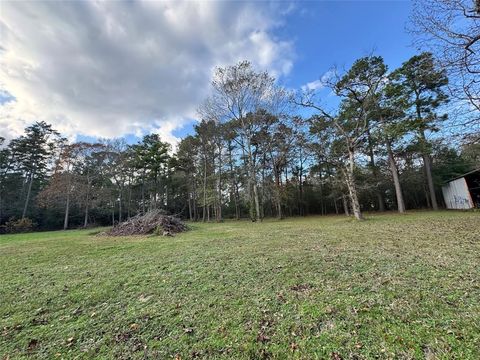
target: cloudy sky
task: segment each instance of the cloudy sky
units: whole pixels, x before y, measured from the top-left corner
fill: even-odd
[[[173,143],[191,130],[196,118],[196,108],[207,94],[213,69],[217,66],[232,64],[247,58],[258,68],[267,70],[276,76],[279,82],[290,88],[314,87],[332,65],[348,66],[357,58],[373,51],[383,56],[392,67],[397,66],[415,52],[409,47],[410,39],[404,29],[410,9],[409,1],[395,1],[265,2],[204,1],[200,2],[122,1],[70,1],[66,2],[44,1],[1,1],[0,6],[0,136],[11,138],[20,134],[25,126],[37,120],[45,120],[70,138],[85,139],[124,136],[131,140],[150,132],[158,132],[166,140]]]

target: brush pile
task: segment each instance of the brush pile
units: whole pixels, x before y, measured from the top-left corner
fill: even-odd
[[[163,210],[152,210],[143,215],[138,215],[128,220],[117,225],[107,232],[107,235],[114,236],[124,236],[137,235],[156,234],[166,236],[173,236],[177,233],[183,232],[187,230],[187,226],[177,217],[165,214]]]

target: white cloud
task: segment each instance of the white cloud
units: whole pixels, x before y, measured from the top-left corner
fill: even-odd
[[[97,137],[111,137],[157,131],[167,140],[176,142],[172,132],[196,116],[195,109],[205,96],[214,67],[233,63],[246,59],[278,76],[288,74],[293,64],[293,43],[277,39],[273,34],[276,27],[281,25],[283,15],[279,8],[266,3],[218,2],[209,1],[195,2],[127,1],[91,2],[23,2],[2,2],[0,16],[0,94],[6,91],[16,99],[0,105],[0,135],[10,137],[18,135],[26,125],[37,120],[46,120],[68,136],[80,134]]]
[[[313,81],[306,84],[302,86],[302,89],[305,91],[312,91],[320,89],[324,87],[324,85],[322,81],[318,79],[318,80]]]
[[[310,82],[308,82],[300,88],[304,91],[314,91],[323,89],[334,74],[334,70],[330,70],[326,72],[320,77],[321,78]]]

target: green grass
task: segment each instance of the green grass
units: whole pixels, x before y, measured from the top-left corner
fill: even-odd
[[[455,212],[419,212],[406,215],[370,215],[367,221],[358,223],[344,217],[307,217],[254,224],[246,221],[215,224],[191,224],[192,231],[172,238],[154,237],[113,238],[93,236],[90,231],[48,232],[0,237],[0,358],[102,358],[109,359],[153,358],[256,359],[260,358],[343,359],[399,358],[404,359],[480,359],[480,214]]]

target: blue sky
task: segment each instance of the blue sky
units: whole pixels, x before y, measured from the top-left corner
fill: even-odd
[[[291,17],[284,28],[278,30],[281,37],[289,37],[294,39],[297,56],[293,69],[286,82],[289,86],[298,87],[320,76],[335,64],[341,67],[351,65],[357,58],[367,55],[373,51],[377,54],[383,56],[387,64],[392,68],[396,67],[416,52],[410,47],[411,37],[404,29],[410,12],[410,3],[406,1],[329,1],[327,2],[302,2],[300,14]]]
[[[130,143],[148,132],[157,132],[168,141],[174,143],[192,131],[198,105],[208,94],[209,81],[214,67],[228,65],[244,59],[250,60],[256,66],[277,75],[279,82],[289,88],[295,89],[317,80],[333,66],[348,67],[358,58],[372,53],[383,56],[391,70],[416,53],[411,46],[411,37],[405,30],[410,10],[410,1],[212,2],[186,2],[120,1],[99,3],[87,2],[38,2],[2,2],[0,14],[0,34],[2,42],[0,61],[0,135],[10,137],[17,136],[25,126],[36,120],[45,120],[73,139],[90,140],[100,137],[126,137]]]
[[[407,24],[411,9],[409,1],[383,1],[312,1],[296,3],[294,11],[285,19],[285,23],[275,31],[274,35],[284,39],[292,39],[295,45],[295,55],[293,67],[289,74],[279,79],[281,83],[290,88],[297,89],[306,84],[318,79],[334,65],[347,68],[358,58],[373,53],[382,56],[391,70],[399,66],[416,52],[412,44],[412,38],[405,29]],[[177,136],[182,137],[192,132],[193,124],[189,124],[173,133]]]

